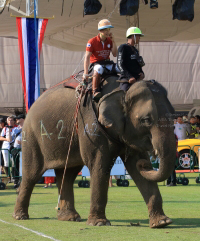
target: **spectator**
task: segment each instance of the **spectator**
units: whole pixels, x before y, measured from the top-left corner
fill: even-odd
[[[175,167],[174,165],[174,169],[172,173],[168,179],[167,181],[167,185],[168,187],[171,186],[176,186],[176,174]],[[175,134],[176,144],[176,149],[178,146],[178,139],[176,135]],[[176,154],[176,157],[178,157],[178,151]]]
[[[174,134],[177,136],[178,140],[182,140],[187,139],[188,132],[189,134],[190,132],[190,127],[187,123],[183,123],[183,121],[181,116],[178,116],[177,121],[177,122],[178,123],[174,124],[175,128],[174,130]]]
[[[2,152],[0,154],[0,174],[4,174],[3,165],[4,167],[4,162]],[[0,118],[0,133],[5,126],[5,120],[2,118]],[[0,150],[2,147],[3,141],[0,141]]]
[[[16,117],[16,123],[18,124],[17,129],[18,129],[18,133],[16,134],[14,144],[14,148],[11,152],[13,159],[14,163],[13,172],[12,172],[14,180],[14,188],[18,188],[20,184],[19,179],[19,166],[20,154],[19,154],[21,150],[22,134],[22,128],[24,123],[25,117],[25,115],[23,114],[21,114]]]
[[[198,115],[195,116],[196,122],[196,123],[199,127],[200,123],[200,116]]]
[[[14,128],[15,123],[14,116],[9,116],[7,119],[7,124],[3,129],[1,133],[1,135],[0,140],[3,141],[2,148],[3,149],[2,152],[4,160],[4,170],[7,176],[9,175],[9,171],[10,163],[9,164],[10,158],[10,148],[13,143],[14,145],[14,140],[16,135],[19,131],[15,126]]]
[[[54,177],[45,177],[44,180],[45,184],[44,188],[48,188],[48,187],[52,188],[52,183],[56,182],[55,181]]]
[[[199,134],[199,133],[198,129],[199,131],[199,126],[197,122],[197,118],[196,118],[193,116],[191,116],[190,119],[190,126],[191,132],[190,130],[189,138],[193,139],[194,138],[198,138]]]
[[[4,118],[0,118],[0,131],[2,131],[2,130],[5,126],[6,122],[5,122]]]

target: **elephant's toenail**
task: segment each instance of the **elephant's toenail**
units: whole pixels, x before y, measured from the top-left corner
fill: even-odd
[[[99,224],[98,222],[96,226],[103,226],[104,225],[103,222],[99,222]]]
[[[159,223],[160,224],[164,224],[166,222],[164,220],[160,220]]]
[[[167,218],[166,221],[166,223],[171,224],[172,222],[173,221],[169,218]]]

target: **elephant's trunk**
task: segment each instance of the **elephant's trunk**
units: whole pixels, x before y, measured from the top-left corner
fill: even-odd
[[[152,170],[152,167],[150,162],[146,160],[139,160],[137,163],[137,168],[143,177],[144,177],[148,180],[152,181],[159,182],[166,180],[171,175],[173,171],[175,166],[176,156],[176,143],[175,136],[173,132],[173,128],[169,128],[164,128],[161,130],[157,128],[152,129],[151,134],[152,132],[152,138],[153,136],[152,142],[154,149],[157,152],[160,159],[159,170],[157,171]]]

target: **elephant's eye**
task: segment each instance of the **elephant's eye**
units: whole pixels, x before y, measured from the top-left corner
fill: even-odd
[[[146,126],[151,126],[152,125],[152,121],[150,117],[145,117],[140,120],[141,124],[141,125]]]

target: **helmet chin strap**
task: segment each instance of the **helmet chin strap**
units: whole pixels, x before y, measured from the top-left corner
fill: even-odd
[[[134,33],[134,47],[136,44],[136,35]]]
[[[103,35],[100,31],[100,37],[102,38]]]
[[[139,46],[137,45],[140,44],[136,42],[136,35],[134,33],[134,47],[136,47],[138,49]]]

